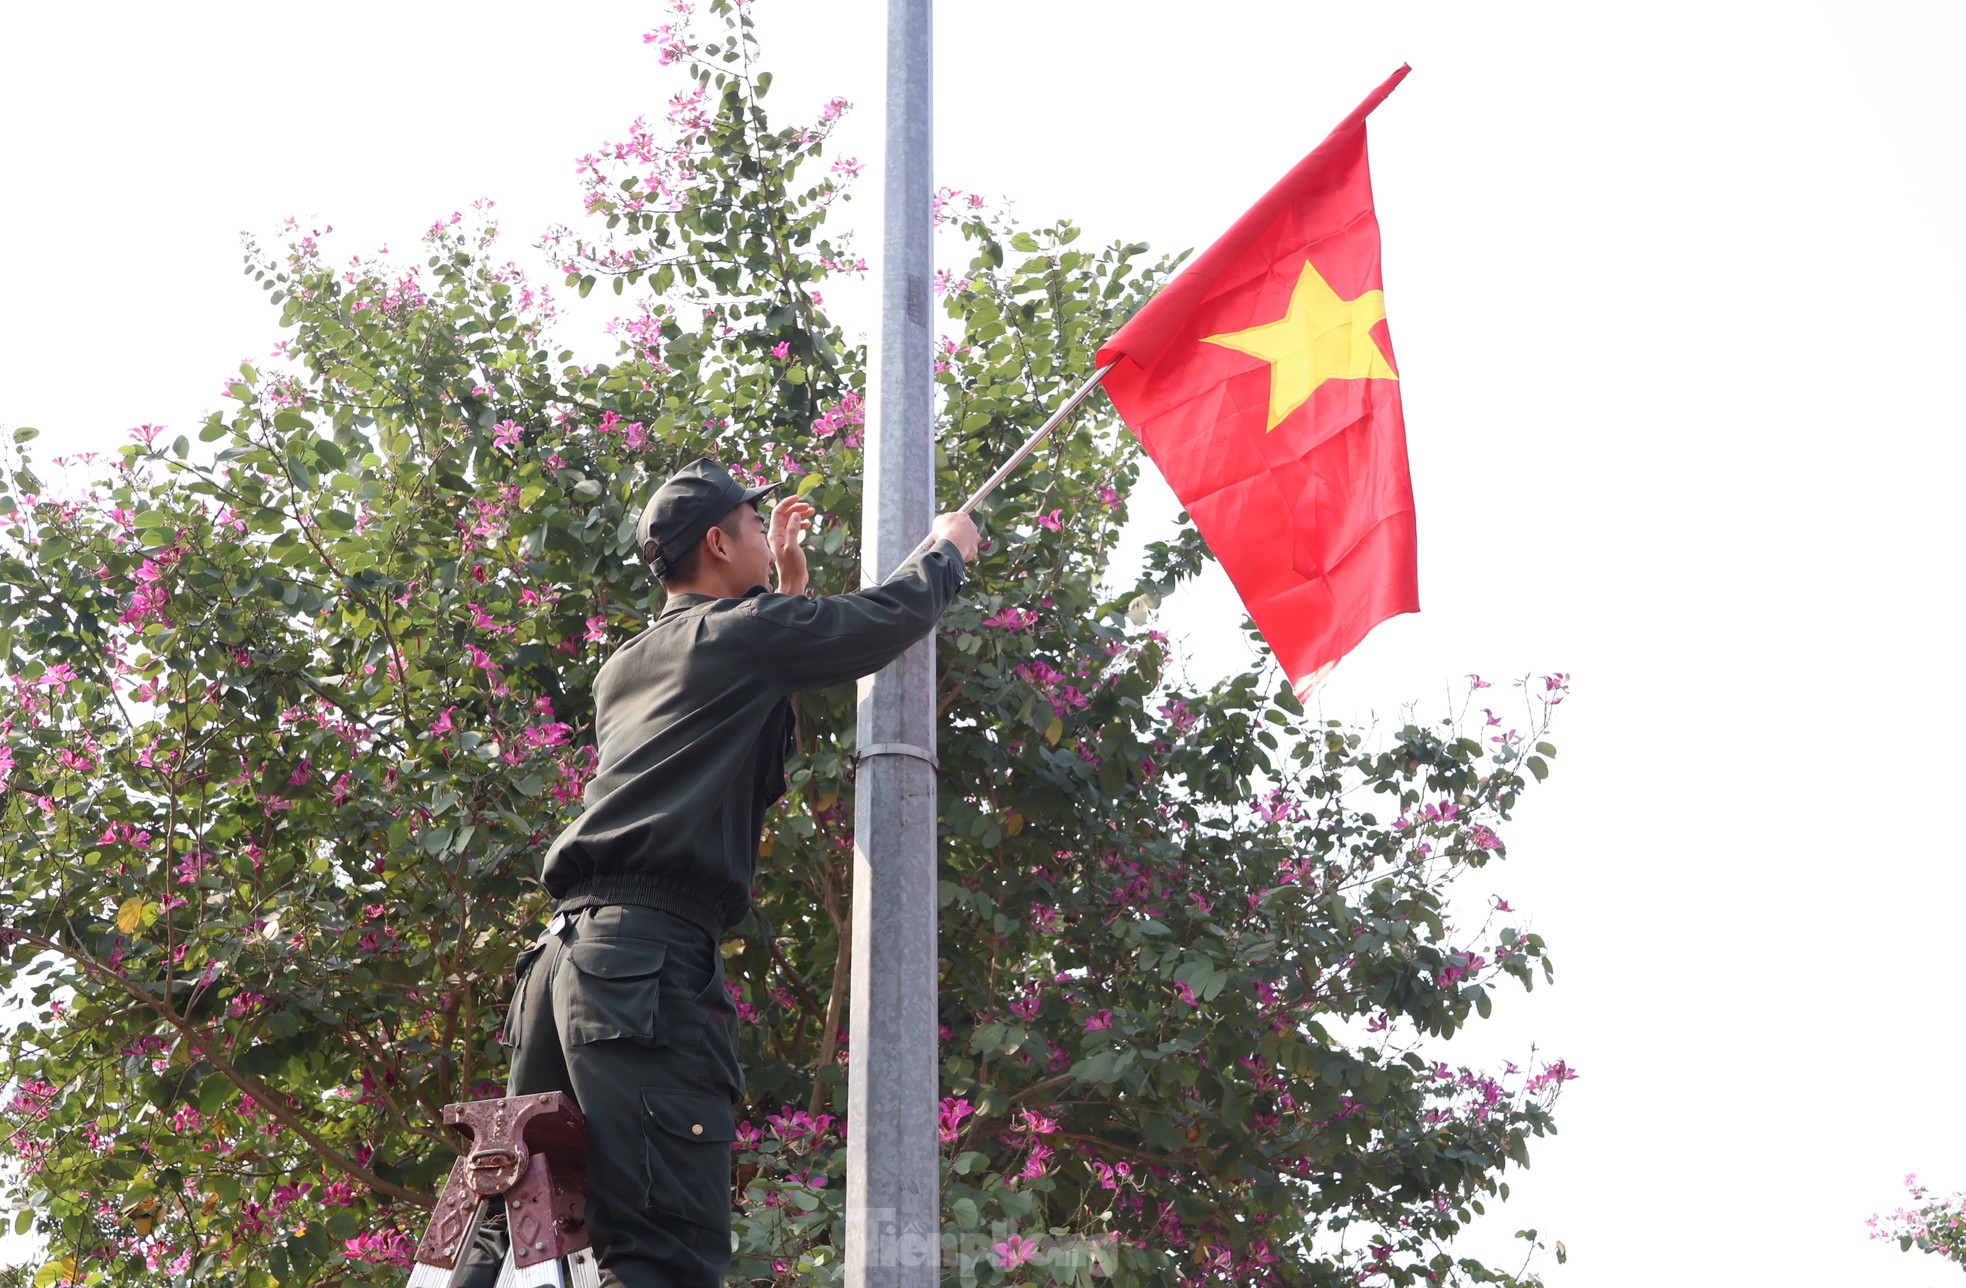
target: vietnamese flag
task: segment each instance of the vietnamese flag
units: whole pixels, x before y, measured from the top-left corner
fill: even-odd
[[[1385,321],[1378,232],[1367,164],[1365,118],[1407,73],[1402,66],[1233,226],[1130,319],[1098,353],[1108,397],[1162,472],[1224,568],[1301,699],[1381,620],[1418,609],[1416,537],[1397,370]]]

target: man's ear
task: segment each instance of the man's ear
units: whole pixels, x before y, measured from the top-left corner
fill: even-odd
[[[706,554],[727,563],[731,557],[728,545],[728,536],[719,525],[712,525],[701,539],[707,547]]]

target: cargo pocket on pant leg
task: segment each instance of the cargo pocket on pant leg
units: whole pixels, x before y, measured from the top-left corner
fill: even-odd
[[[666,1087],[643,1088],[642,1096],[648,1117],[649,1186],[644,1208],[651,1213],[678,1217],[728,1237],[731,1216],[732,1148],[736,1133],[732,1106],[722,1094]]]
[[[566,1042],[575,1045],[613,1039],[623,1039],[654,1046],[659,1008],[660,974],[666,953],[662,945],[647,941],[601,938],[575,941],[567,951],[577,977],[566,999],[563,1031]]]

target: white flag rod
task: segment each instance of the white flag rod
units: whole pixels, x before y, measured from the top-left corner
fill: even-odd
[[[1016,469],[1066,418],[1092,391],[1117,362],[1098,367],[1067,399],[961,506],[959,512],[968,515]],[[918,555],[933,545],[933,536],[928,536],[921,541],[909,557]]]

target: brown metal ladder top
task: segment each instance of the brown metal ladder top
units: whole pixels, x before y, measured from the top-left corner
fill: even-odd
[[[584,1224],[586,1153],[585,1119],[576,1106],[559,1091],[446,1105],[442,1120],[470,1136],[470,1149],[454,1163],[418,1252],[407,1288],[448,1288],[460,1258],[469,1248],[494,1198],[503,1197],[510,1244],[496,1288],[599,1288],[599,1273]]]

